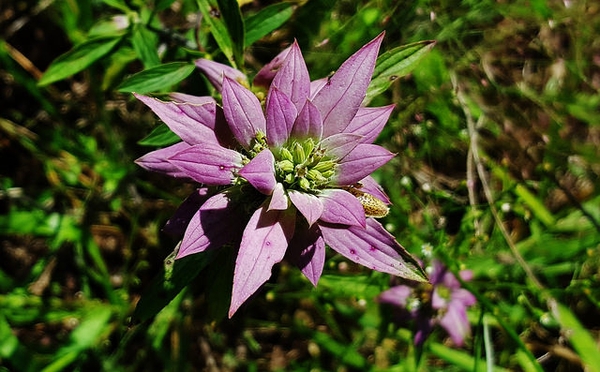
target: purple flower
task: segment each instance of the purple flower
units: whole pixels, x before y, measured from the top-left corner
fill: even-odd
[[[389,304],[397,307],[400,322],[413,319],[416,324],[415,344],[422,344],[437,323],[441,325],[448,333],[455,345],[462,346],[466,337],[470,334],[470,324],[467,318],[467,308],[475,304],[476,298],[468,291],[460,287],[460,283],[452,273],[438,261],[434,261],[430,283],[421,283],[414,286],[402,285],[395,286],[380,294],[379,298],[380,302]],[[472,271],[464,270],[458,273],[463,281],[468,281],[472,279]]]
[[[230,244],[238,248],[234,273],[230,317],[271,275],[272,267],[285,257],[299,267],[305,276],[316,286],[323,269],[326,245],[351,260],[375,270],[419,281],[427,280],[417,263],[374,218],[387,214],[389,199],[370,174],[393,157],[392,153],[372,143],[391,114],[393,106],[373,108],[361,107],[376,61],[383,34],[362,48],[341,65],[337,72],[327,80],[312,83],[298,44],[294,43],[260,71],[255,78],[255,86],[269,87],[263,103],[247,86],[246,79],[239,71],[212,61],[198,59],[196,63],[222,95],[222,105],[210,97],[193,97],[177,94],[168,102],[141,95],[135,95],[156,113],[183,142],[152,152],[135,161],[146,169],[193,180],[205,186],[183,204],[167,226],[170,231],[180,232],[185,228],[177,258]],[[208,192],[206,186],[217,186],[217,192]]]

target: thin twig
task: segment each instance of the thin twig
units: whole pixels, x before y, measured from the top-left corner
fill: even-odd
[[[6,48],[8,53],[14,61],[18,63],[21,67],[34,77],[37,80],[39,80],[43,74],[30,60],[17,49],[15,48],[7,42],[3,42]]]
[[[470,152],[476,167],[477,173],[482,186],[482,189],[488,203],[491,212],[496,224],[501,232],[510,249],[512,254],[533,284],[539,289],[544,289],[543,285],[537,278],[530,267],[521,255],[505,226],[495,206],[495,200],[489,185],[487,173],[479,153],[479,149],[477,139],[477,133],[476,126],[462,90],[455,75],[452,75],[452,81],[456,94],[458,100],[465,115],[467,123],[467,127],[470,139]]]

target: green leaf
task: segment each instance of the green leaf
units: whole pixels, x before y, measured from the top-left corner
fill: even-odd
[[[246,47],[251,45],[269,33],[273,31],[285,23],[290,18],[293,13],[293,8],[292,3],[284,2],[267,6],[257,13],[249,17],[245,21],[245,25],[246,31],[244,43]]]
[[[28,351],[20,342],[13,332],[10,325],[1,311],[0,314],[0,360],[10,360],[12,365],[18,370],[24,371],[28,370],[27,366],[31,367],[32,357]]]
[[[112,7],[120,10],[124,12],[124,13],[128,13],[132,12],[131,10],[126,4],[123,0],[102,0],[104,3]]]
[[[158,46],[158,40],[157,35],[149,30],[143,24],[138,23],[134,27],[131,41],[135,51],[143,63],[146,69],[154,67],[160,64],[160,60],[157,52]]]
[[[204,19],[209,24],[211,33],[220,49],[234,67],[236,67],[242,64],[243,45],[244,39],[243,23],[237,2],[234,0],[198,0],[198,5]]]
[[[43,210],[22,211],[12,209],[8,214],[0,215],[0,234],[31,234],[45,236],[53,236],[57,231],[61,217],[62,216],[57,213],[46,214]]]
[[[108,324],[112,315],[112,311],[109,306],[99,304],[86,313],[80,324],[71,334],[69,338],[69,344],[63,347],[56,352],[56,359],[46,367],[41,371],[46,372],[62,371],[69,365],[75,361],[82,352],[94,346],[98,343],[105,332],[109,331]]]
[[[372,277],[362,276],[353,276],[331,275],[323,275],[319,280],[319,289],[332,296],[341,297],[363,296],[366,298],[372,298],[377,296],[382,290],[381,286],[374,283]]]
[[[165,339],[175,320],[184,315],[179,311],[181,303],[185,297],[186,290],[182,290],[176,297],[157,314],[152,323],[148,329],[147,333],[151,340],[153,349],[160,351]]]
[[[99,59],[103,57],[111,51],[120,42],[122,37],[109,36],[111,37],[102,37],[94,38],[76,46],[70,51],[60,56],[52,62],[38,83],[39,86],[45,86],[68,77],[83,70]]]
[[[417,66],[419,62],[435,45],[435,41],[422,41],[410,44],[395,48],[383,54],[377,59],[377,63],[374,71],[372,80],[368,88],[367,94],[365,99],[365,103],[370,102],[372,98],[380,94],[387,89],[395,80],[408,74]]]
[[[157,276],[150,285],[148,289],[143,293],[135,309],[132,317],[134,322],[143,322],[153,317],[160,311],[186,286],[213,260],[215,254],[215,250],[194,254],[171,262],[167,262],[172,258],[165,260],[165,266],[164,271]]]
[[[99,304],[93,307],[90,311],[86,313],[80,324],[70,335],[70,340],[75,348],[80,350],[89,348],[95,345],[101,335],[107,331],[107,325],[109,322],[112,315],[112,309],[107,305]]]
[[[555,317],[561,325],[562,331],[573,347],[577,352],[586,366],[585,370],[592,372],[600,372],[600,351],[595,340],[585,328],[581,324],[572,312],[565,306],[551,300],[551,308]]]
[[[232,42],[233,50],[233,56],[238,66],[242,66],[243,62],[244,40],[245,27],[239,4],[237,0],[217,0],[218,4],[220,8]]]
[[[524,203],[528,205],[535,216],[547,227],[551,227],[555,225],[556,221],[551,212],[545,207],[544,203],[540,200],[524,186],[518,183],[515,189],[515,193],[521,198]]]
[[[429,344],[429,349],[431,353],[451,364],[458,367],[462,370],[467,371],[485,372],[490,370],[486,368],[486,364],[476,364],[475,359],[470,355],[464,352],[447,347],[441,344],[433,342]],[[491,371],[498,372],[507,372],[507,370],[497,366],[492,366]],[[479,368],[475,369],[476,365]]]
[[[129,27],[129,19],[124,15],[115,15],[108,17],[104,17],[96,21],[88,31],[86,36],[89,38],[107,36],[113,36],[118,34],[123,31]]]
[[[329,352],[341,360],[341,362],[359,370],[364,370],[367,364],[367,360],[352,346],[345,345],[337,341],[327,334],[323,332],[316,331],[311,336],[312,340],[321,347]]]
[[[123,92],[136,92],[142,94],[153,92],[169,88],[183,80],[194,71],[195,65],[189,63],[175,62],[160,65],[140,72],[133,75],[126,80],[118,87],[118,91]]]
[[[182,140],[173,132],[169,128],[166,124],[162,123],[154,129],[152,131],[150,134],[138,142],[139,145],[157,147],[162,147],[170,145]]]
[[[154,8],[155,12],[160,12],[170,7],[175,1],[176,0],[156,0]]]

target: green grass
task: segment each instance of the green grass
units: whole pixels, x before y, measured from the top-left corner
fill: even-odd
[[[230,1],[133,1],[108,0],[91,2],[48,2],[18,1],[0,5],[0,240],[0,371],[139,371],[245,370],[502,371],[598,371],[598,336],[600,308],[600,130],[599,123],[600,81],[597,6],[591,2],[497,1],[330,1],[319,0],[265,6],[258,2],[238,8]],[[433,40],[437,42],[412,71],[382,69],[381,76],[402,75],[370,100],[373,107],[393,103],[397,106],[377,143],[399,154],[376,174],[394,203],[383,223],[412,254],[428,263],[432,254],[453,270],[472,269],[475,279],[463,285],[476,296],[479,303],[468,311],[473,333],[463,348],[452,345],[443,330],[437,328],[422,347],[413,345],[414,327],[409,323],[392,323],[390,311],[375,301],[376,296],[390,286],[389,276],[357,267],[330,253],[322,280],[316,289],[293,267],[279,264],[268,284],[231,320],[221,318],[228,294],[212,278],[229,261],[226,249],[195,280],[193,274],[178,276],[176,287],[157,292],[152,284],[177,242],[160,231],[165,221],[195,186],[140,170],[132,161],[170,138],[153,114],[127,92],[144,90],[209,95],[213,93],[191,62],[202,55],[236,66],[251,75],[295,38],[301,46],[313,79],[329,75],[350,53],[386,29],[382,53],[409,44]],[[134,312],[140,298],[158,298],[150,310]],[[195,271],[202,262],[190,261],[177,264]],[[140,84],[140,79],[151,79],[152,86]]]

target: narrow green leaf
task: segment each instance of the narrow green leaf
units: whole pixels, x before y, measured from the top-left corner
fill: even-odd
[[[229,18],[234,18],[231,14],[231,6],[228,5],[232,0],[227,3],[225,1],[215,0],[197,0],[199,8],[203,16],[203,19],[209,24],[211,33],[220,49],[234,67],[237,67],[239,58],[237,55],[239,52],[239,46],[234,45],[234,40],[228,28],[227,22]],[[238,32],[233,26],[231,31],[237,34],[233,37],[239,37]],[[226,5],[225,9],[221,9],[220,5]],[[243,32],[242,34],[242,38],[239,42],[243,44]]]
[[[101,90],[104,91],[114,90],[122,81],[123,77],[126,73],[126,69],[129,64],[137,59],[137,53],[130,47],[124,46],[112,52],[103,72]]]
[[[545,207],[544,203],[540,200],[524,186],[522,184],[518,184],[515,189],[515,193],[522,199],[524,203],[528,205],[533,213],[545,226],[550,227],[554,226],[556,222],[555,219],[549,210]]]
[[[267,6],[257,13],[249,17],[245,21],[245,25],[246,31],[244,43],[246,47],[251,45],[263,37],[281,26],[290,18],[293,13],[293,8],[292,3],[286,2],[282,2]]]
[[[223,18],[229,33],[232,43],[234,60],[236,61],[237,66],[241,66],[243,63],[243,57],[245,33],[244,21],[243,20],[239,4],[237,0],[216,0],[221,10]]]
[[[46,372],[62,371],[69,365],[75,361],[82,352],[98,344],[103,334],[109,329],[108,324],[112,315],[112,311],[110,307],[99,304],[86,313],[80,324],[71,334],[69,338],[69,343],[65,346],[61,348],[55,353],[56,357],[52,362],[41,371]]]
[[[345,345],[340,343],[324,332],[319,332],[317,331],[312,334],[312,340],[321,347],[337,357],[341,360],[341,362],[355,368],[362,370],[366,367],[367,361],[354,347]]]
[[[319,288],[327,292],[329,295],[342,297],[357,296],[363,296],[367,298],[376,297],[381,292],[382,288],[378,285],[374,284],[372,278],[365,276],[353,276],[331,275],[323,275],[319,280]]]
[[[185,297],[186,291],[184,288],[176,297],[157,314],[147,332],[148,336],[152,339],[152,348],[160,352],[162,346],[164,345],[164,340],[173,324],[183,314],[179,311],[181,303]]]
[[[70,51],[60,56],[52,62],[38,83],[39,86],[45,86],[57,81],[64,79],[87,68],[93,63],[107,54],[120,42],[121,36],[104,37],[94,38],[76,46]]]
[[[176,0],[156,0],[154,8],[155,12],[160,12],[170,7],[175,1]]]
[[[6,214],[0,215],[0,234],[31,234],[45,236],[53,236],[57,231],[57,221],[59,221],[61,216],[57,213],[46,214],[43,210],[38,210],[26,211],[12,210]]]
[[[140,72],[133,75],[126,80],[118,87],[118,91],[123,92],[135,92],[143,94],[162,90],[170,87],[182,81],[194,71],[195,66],[189,63],[175,62],[160,65]]]
[[[1,311],[0,313],[0,360],[10,360],[14,367],[23,371],[27,370],[32,360],[27,349],[23,346],[13,332],[10,325]]]
[[[583,327],[574,314],[565,306],[555,302],[551,303],[551,308],[554,314],[561,326],[563,333],[577,352],[586,366],[586,370],[592,372],[600,372],[600,349],[598,348],[597,343],[587,330]]]
[[[143,24],[137,23],[134,27],[131,41],[135,51],[146,69],[154,67],[160,64],[160,60],[157,52],[158,46],[158,39],[157,35],[149,30]]]
[[[76,350],[72,350],[62,354],[58,357],[50,364],[41,370],[41,372],[59,372],[64,370],[71,364],[76,360],[80,352]]]
[[[379,56],[373,75],[373,78],[368,88],[367,94],[365,99],[365,103],[370,102],[372,98],[380,94],[387,89],[395,80],[408,74],[417,66],[419,62],[435,45],[435,41],[422,41],[410,44],[395,48]]]
[[[134,322],[143,322],[153,317],[167,305],[186,286],[213,260],[215,254],[214,250],[191,255],[171,262],[166,262],[164,271],[157,276],[143,294],[136,307],[132,317]]]
[[[507,370],[498,366],[493,366],[490,370],[483,364],[479,364],[477,369],[475,369],[476,364],[475,359],[470,355],[464,352],[447,347],[441,344],[432,342],[428,346],[431,353],[453,365],[458,367],[462,370],[466,371],[487,372],[485,371],[502,372],[507,372]]]
[[[70,338],[74,348],[81,350],[89,348],[95,345],[100,337],[107,329],[107,325],[109,322],[112,315],[112,311],[110,307],[106,305],[101,304],[95,306],[86,313],[79,326],[71,333]]]
[[[131,10],[126,4],[123,0],[102,0],[104,3],[112,7],[120,10],[124,12],[124,13],[128,13],[132,12]]]
[[[173,132],[169,129],[167,125],[163,123],[153,129],[151,133],[147,136],[138,142],[139,145],[157,147],[162,147],[170,145],[182,140]]]

